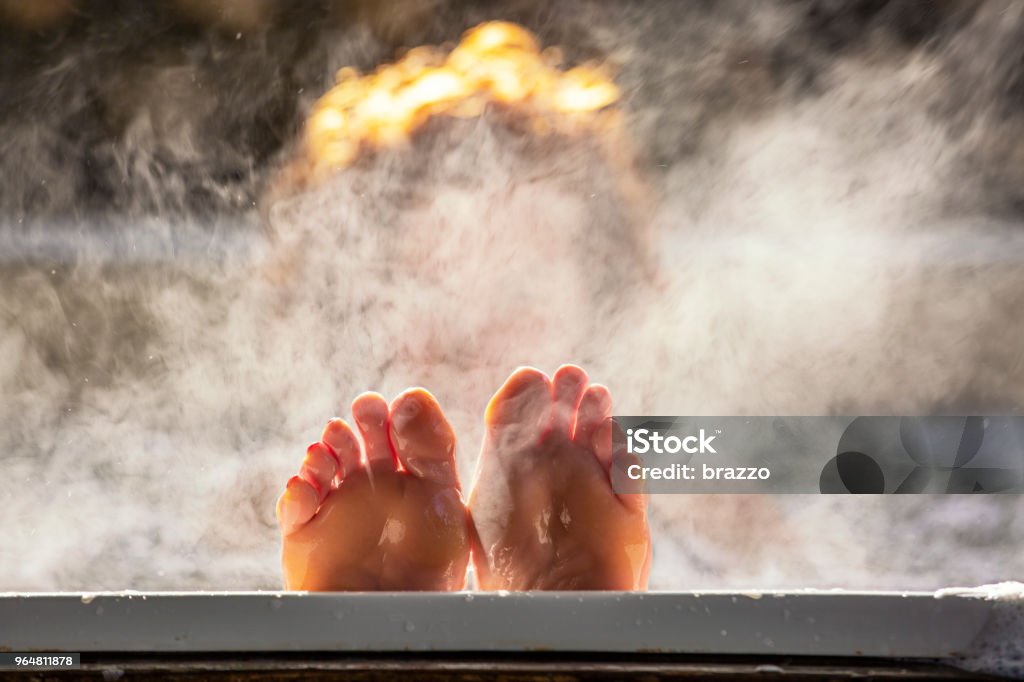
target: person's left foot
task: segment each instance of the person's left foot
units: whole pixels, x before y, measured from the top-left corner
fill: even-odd
[[[407,590],[457,590],[464,587],[470,550],[467,516],[454,463],[455,437],[436,400],[424,389],[409,389],[393,401],[390,407],[378,393],[364,393],[353,402],[352,413],[361,435],[365,457],[360,456],[360,442],[343,419],[329,421],[320,441],[309,446],[299,474],[290,479],[278,502],[277,513],[283,537],[282,562],[285,589],[330,591]]]
[[[522,368],[513,373],[491,400],[485,416],[486,433],[477,476],[468,504],[474,528],[473,561],[480,588],[489,590],[646,590],[651,556],[650,534],[646,516],[647,498],[642,492],[616,493],[611,484],[613,428],[611,395],[606,387],[590,383],[585,371],[573,365],[563,365],[551,379],[534,368]]]

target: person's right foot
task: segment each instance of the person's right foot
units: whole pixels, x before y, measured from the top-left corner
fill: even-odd
[[[473,561],[479,585],[483,590],[634,590],[646,588],[651,554],[645,494],[617,495],[610,486],[612,446],[611,396],[605,386],[589,385],[587,375],[579,367],[564,365],[551,380],[537,369],[521,368],[512,375],[490,401],[485,417],[486,433],[476,481],[468,505],[474,526]]]
[[[343,591],[348,590],[457,590],[464,587],[469,556],[468,521],[454,465],[455,437],[434,396],[422,389],[410,389],[394,400],[390,407],[378,393],[365,393],[353,402],[352,413],[362,437],[364,457],[360,456],[360,442],[342,419],[330,420],[320,441],[310,446],[298,475],[291,478],[279,500],[277,512],[282,534],[282,565],[286,589]]]

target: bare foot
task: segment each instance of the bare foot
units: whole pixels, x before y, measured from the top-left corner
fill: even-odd
[[[360,457],[360,443],[349,426],[340,418],[329,421],[320,441],[309,446],[299,474],[290,479],[278,502],[277,513],[283,537],[282,566],[286,590],[456,590],[464,587],[469,554],[468,521],[454,464],[455,436],[434,397],[424,389],[411,389],[399,395],[389,407],[381,395],[369,392],[356,398],[351,409],[362,439],[364,456]]]
[[[609,474],[612,456],[611,394],[604,386],[590,385],[583,369],[567,364],[558,370],[552,380],[536,369],[522,367],[513,374],[491,400],[485,416],[486,433],[476,481],[470,497],[469,510],[475,529],[472,558],[481,589],[532,590],[631,590],[646,589],[651,549],[644,494],[618,495],[612,490]]]

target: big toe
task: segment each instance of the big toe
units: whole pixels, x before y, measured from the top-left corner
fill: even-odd
[[[534,368],[524,367],[515,371],[491,399],[486,410],[485,419],[488,440],[502,450],[532,444],[549,425],[553,407],[551,382],[545,374]]]
[[[456,441],[454,432],[436,399],[426,389],[414,388],[401,393],[390,405],[390,438],[396,454],[403,467],[412,474],[444,486],[458,489],[459,485],[454,460]]]

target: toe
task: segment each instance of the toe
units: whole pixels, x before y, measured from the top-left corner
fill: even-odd
[[[625,474],[629,466],[640,463],[638,456],[626,452],[625,437],[618,423],[613,418],[609,417],[603,420],[595,432],[592,446],[597,457],[609,470],[611,480],[618,481],[618,486],[614,488],[618,498],[627,509],[641,514],[646,510],[648,501],[645,480],[636,481]]]
[[[588,446],[592,449],[596,457],[607,470],[610,470],[613,463],[614,443],[614,430],[617,426],[614,420],[609,417],[599,422],[595,429]]]
[[[552,431],[567,438],[571,437],[578,405],[588,382],[587,374],[580,368],[574,365],[568,364],[560,367],[554,375],[552,389],[554,404],[552,416]]]
[[[293,476],[287,483],[284,491],[277,502],[277,516],[283,535],[288,535],[307,523],[314,515],[319,503],[319,497],[315,488],[308,482],[299,476]]]
[[[328,422],[322,434],[322,441],[329,446],[337,458],[340,466],[339,477],[343,478],[357,469],[360,465],[360,449],[359,442],[352,430],[344,420],[336,418]]]
[[[380,394],[371,392],[363,394],[356,398],[352,405],[352,414],[363,440],[367,464],[374,469],[394,469],[397,463],[388,438],[388,404]]]
[[[318,495],[318,505],[327,496],[338,473],[338,461],[334,454],[328,446],[322,442],[315,442],[308,447],[303,465],[300,469],[299,476],[314,487]]]
[[[453,431],[436,399],[426,389],[414,388],[404,392],[393,401],[390,408],[390,437],[398,460],[406,470],[415,475],[448,487],[459,487],[454,461],[456,439]]]
[[[499,451],[524,445],[538,438],[550,418],[552,408],[551,383],[547,376],[534,368],[525,367],[516,370],[490,400],[485,415],[487,438]]]
[[[594,384],[587,387],[580,402],[577,412],[573,434],[573,441],[584,448],[594,449],[600,460],[600,454],[594,446],[594,437],[602,422],[611,416],[612,402],[610,391],[604,386],[599,384]],[[606,468],[610,462],[602,462]]]

